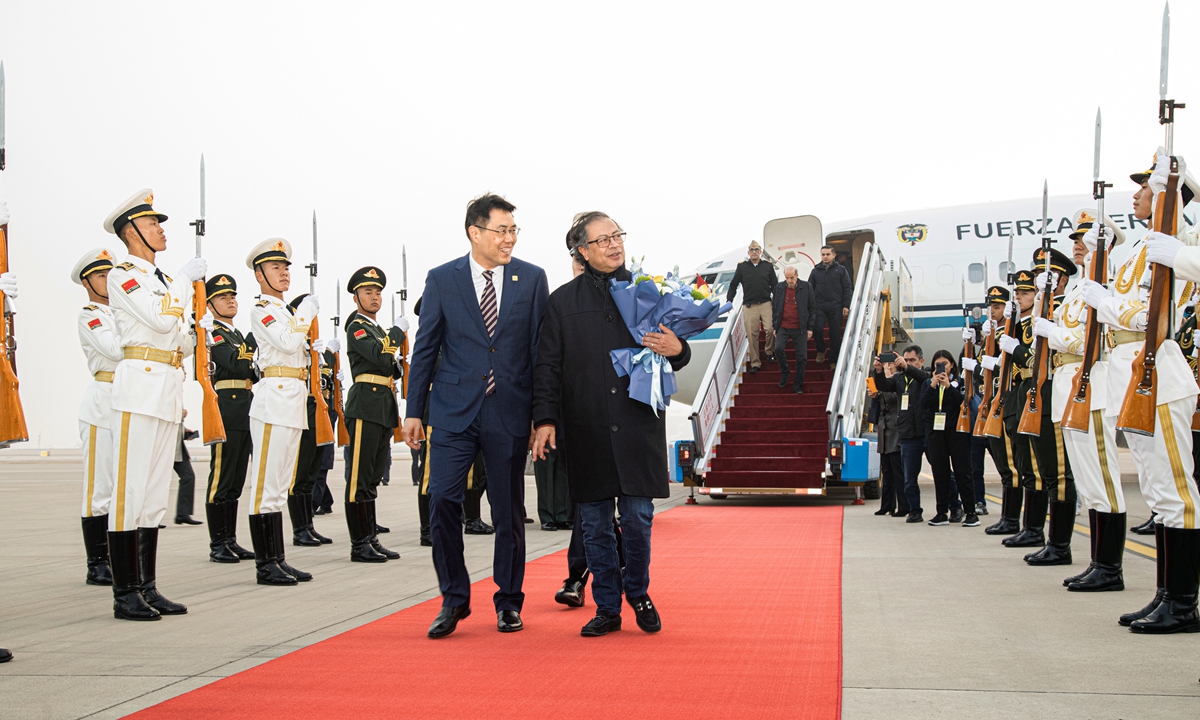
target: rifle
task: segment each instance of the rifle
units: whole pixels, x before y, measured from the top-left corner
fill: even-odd
[[[28,433],[23,409],[19,394],[19,383],[16,371],[16,348],[14,313],[10,301],[0,291],[0,378],[0,447],[4,447],[7,443],[28,440]],[[4,76],[2,63],[0,63],[0,170],[4,170]],[[8,272],[8,226],[7,221],[0,229],[0,274]]]
[[[971,422],[970,403],[974,396],[973,379],[973,373],[963,372],[963,400],[956,428],[956,432],[972,433]],[[965,276],[961,282],[962,292],[962,306],[964,317],[964,328],[970,329],[970,317],[965,298]],[[974,358],[974,344],[972,340],[966,340],[964,345],[963,358]]]
[[[1174,273],[1171,267],[1154,263],[1152,270],[1147,324],[1143,349],[1135,356],[1132,366],[1132,374],[1117,421],[1118,430],[1151,437],[1155,431],[1157,399],[1156,382],[1156,354],[1161,343],[1172,338],[1171,325]],[[1179,197],[1180,178],[1177,159],[1173,154],[1173,132],[1174,110],[1186,106],[1166,98],[1169,38],[1169,6],[1164,9],[1160,79],[1159,123],[1165,126],[1166,151],[1170,159],[1170,168],[1166,188],[1156,199],[1152,222],[1152,230],[1173,236],[1178,233]]]
[[[1050,372],[1050,351],[1047,338],[1039,336],[1035,341],[1035,348],[1032,383],[1018,426],[1018,433],[1026,435],[1039,436],[1041,428],[1041,404],[1043,387]],[[1049,320],[1053,312],[1053,294],[1055,289],[1052,284],[1050,257],[1050,245],[1055,241],[1050,239],[1047,233],[1048,216],[1048,184],[1044,184],[1043,202],[1042,247],[1043,252],[1045,285],[1042,291],[1041,304],[1037,317]]]
[[[319,338],[318,319],[314,316],[311,323],[309,333],[310,370],[309,374],[310,392],[315,397],[316,407],[316,417],[315,424],[316,444],[321,447],[335,442],[334,432],[329,418],[328,405],[321,390],[320,357],[314,346]],[[313,217],[313,262],[305,267],[309,270],[310,280],[310,295],[315,295],[315,282],[318,267],[317,256],[317,222],[314,210]]]
[[[998,385],[995,391],[984,431],[985,436],[991,438],[1002,438],[1004,433],[1003,414],[1006,392],[1011,381],[1012,363],[1010,355],[1002,353],[1000,376]],[[1013,336],[1020,313],[1016,298],[1014,266],[1012,262],[1014,234],[1010,234],[1007,266],[1011,309],[1004,331],[1006,336]],[[992,339],[994,350],[997,343],[994,330]]]
[[[985,431],[990,410],[993,400],[994,371],[985,367],[983,374],[983,397],[972,434],[975,437],[986,438]],[[984,356],[994,356],[996,348],[995,347],[998,330],[994,328],[985,341]],[[990,316],[987,321],[991,322]]]
[[[1088,317],[1086,321],[1083,362],[1073,381],[1071,397],[1061,420],[1061,429],[1087,433],[1090,425],[1091,372],[1094,365],[1101,357],[1103,337],[1102,327],[1095,309],[1088,309]],[[1098,237],[1097,246],[1092,258],[1092,280],[1102,285],[1107,284],[1108,246],[1105,225],[1105,189],[1113,186],[1102,181],[1099,174],[1101,127],[1101,115],[1098,107],[1095,130],[1093,197],[1098,203],[1097,217]]]
[[[226,442],[226,434],[219,408],[217,395],[211,380],[216,365],[211,361],[207,340],[207,331],[199,324],[207,310],[207,296],[205,280],[201,279],[193,282],[193,305],[194,325],[193,330],[196,340],[194,355],[194,374],[202,389],[202,439],[205,445]],[[205,167],[204,158],[202,153],[200,168],[200,218],[188,224],[195,228],[196,242],[196,257],[201,257],[201,243],[206,231],[205,216]]]
[[[402,374],[400,386],[398,390],[401,398],[406,398],[409,372],[409,364],[406,358],[409,352],[408,332],[406,332],[399,348],[401,358],[400,363]],[[402,289],[396,292],[392,299],[392,312],[395,317],[395,295],[399,295],[401,299],[401,315],[405,315],[405,303],[407,299],[407,270],[406,247],[402,244]],[[403,431],[402,423],[395,428],[393,437],[395,442],[403,442]]]
[[[340,372],[340,353],[334,353],[331,378],[331,396],[333,400],[335,413],[338,419],[337,438],[338,447],[349,445],[349,440],[344,413],[342,389],[341,381],[338,376]],[[336,314],[333,319],[335,330],[335,337],[337,337],[340,326],[340,289],[337,293],[336,308]],[[335,283],[335,287],[341,289],[340,278]]]

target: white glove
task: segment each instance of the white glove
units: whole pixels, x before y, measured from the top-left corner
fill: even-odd
[[[9,218],[9,214],[6,201],[0,201],[0,226],[8,224]]]
[[[402,331],[402,332],[407,333],[410,327],[410,323],[407,318],[401,316],[397,316],[394,320],[393,325]]]
[[[1040,337],[1050,338],[1053,330],[1056,327],[1055,323],[1045,318],[1038,317],[1034,319],[1033,328],[1033,335]]]
[[[1175,237],[1159,232],[1150,232],[1146,237],[1147,253],[1146,258],[1148,262],[1174,267],[1177,254],[1185,245]]]
[[[346,381],[346,375],[344,369],[339,369],[336,375],[337,379],[340,383],[344,385]]]
[[[341,348],[340,340],[336,337],[334,337],[325,344],[325,349],[328,350],[336,355],[340,352]]]
[[[198,322],[199,326],[210,334],[214,331],[214,322],[211,314],[206,313],[206,314],[202,316]]]
[[[992,320],[988,318],[982,325],[982,334],[984,338],[991,336],[994,330],[994,324]]]
[[[1045,290],[1047,283],[1047,278],[1054,275],[1053,271],[1048,274],[1045,272],[1039,272],[1035,277],[1035,288],[1039,291]],[[1056,284],[1056,282],[1052,283],[1052,289]]]
[[[976,338],[975,337],[975,333],[973,328],[964,328],[962,332],[962,339],[966,342],[974,342]]]
[[[1095,224],[1087,231],[1082,238],[1083,243],[1089,252],[1094,252],[1098,246],[1100,226],[1101,225]]]
[[[326,345],[324,341],[319,338],[312,342],[312,350],[318,354],[318,356],[322,356]],[[323,363],[323,356],[322,360]]]
[[[1006,354],[1011,354],[1020,344],[1016,337],[1009,336],[1004,336],[999,339],[1000,350]]]
[[[1112,290],[1090,279],[1085,279],[1080,284],[1080,289],[1084,300],[1086,304],[1093,308],[1098,308],[1103,301],[1113,295]]]
[[[1165,191],[1170,171],[1170,158],[1163,147],[1159,147],[1157,151],[1157,161],[1155,169],[1148,179],[1148,185],[1155,196]],[[1182,181],[1186,168],[1186,164],[1182,156],[1176,155],[1178,163],[1178,173]]]
[[[10,298],[14,298],[18,297],[17,279],[14,273],[10,272],[0,274],[0,291]]]
[[[996,357],[984,355],[981,359],[981,363],[985,369],[995,371],[999,365],[999,361]]]
[[[978,364],[974,359],[968,358],[963,358],[962,363],[962,367],[965,374],[974,372]]]
[[[194,282],[198,281],[204,278],[207,272],[207,262],[202,258],[192,258],[181,268],[178,274],[188,278],[189,281]]]
[[[308,318],[316,318],[319,310],[319,301],[315,295],[308,295],[300,304],[298,312],[301,316]]]

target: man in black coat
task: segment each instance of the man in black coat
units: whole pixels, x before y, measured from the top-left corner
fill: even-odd
[[[775,287],[772,298],[773,306],[773,324],[776,340],[774,350],[781,372],[780,387],[786,387],[790,369],[786,354],[786,343],[791,339],[796,356],[796,373],[793,388],[794,393],[803,394],[804,376],[807,360],[807,341],[813,336],[814,310],[814,300],[811,285],[798,279],[796,268],[790,266],[785,269],[785,280]]]
[[[560,422],[569,442],[564,444],[572,502],[578,503],[587,563],[593,575],[593,594],[598,614],[580,630],[583,636],[598,636],[620,629],[622,581],[612,520],[614,498],[620,511],[625,557],[624,589],[640,627],[648,633],[661,630],[661,621],[648,593],[653,498],[669,497],[665,414],[629,397],[629,377],[617,377],[609,352],[639,345],[622,320],[610,292],[610,280],[630,280],[630,272],[625,268],[624,231],[605,213],[591,212],[577,216],[567,236],[568,243],[586,262],[585,272],[550,295],[543,322],[533,379],[534,458],[541,459],[549,448],[558,449],[556,438]],[[640,344],[667,359],[676,372],[689,362],[690,347],[662,325],[659,332],[647,333]]]
[[[768,355],[773,352],[775,344],[775,333],[767,317],[771,309],[772,291],[779,282],[773,264],[762,259],[762,248],[757,241],[751,241],[747,251],[748,259],[738,264],[727,294],[728,301],[732,302],[740,285],[743,291],[743,321],[747,335],[750,340],[749,351],[750,372],[759,372],[761,365],[758,347],[758,339],[760,327],[765,330],[765,350]]]
[[[809,276],[816,302],[817,314],[814,328],[816,348],[818,353],[817,362],[823,362],[827,359],[831,366],[836,364],[842,340],[844,320],[848,315],[852,299],[852,281],[847,270],[834,260],[834,249],[830,246],[826,245],[821,248],[821,262],[814,267]],[[829,352],[826,356],[826,347],[823,331],[827,324],[829,331]]]

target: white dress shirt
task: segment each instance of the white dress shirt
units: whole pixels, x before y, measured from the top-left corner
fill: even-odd
[[[481,307],[486,280],[483,275],[485,268],[476,262],[472,254],[468,256],[472,275],[472,279],[478,302]],[[503,275],[505,266],[501,265],[492,270],[492,282],[495,292],[498,314],[501,307],[501,298],[503,290]]]

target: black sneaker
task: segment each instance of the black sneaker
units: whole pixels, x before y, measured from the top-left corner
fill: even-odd
[[[795,385],[794,384],[793,389],[794,394],[803,394],[804,392],[803,387],[801,386]]]
[[[980,520],[976,513],[971,513],[966,515],[962,523],[962,527],[976,527],[980,525]]]
[[[782,376],[778,384],[779,388],[783,388],[787,386],[789,380],[787,376]]]
[[[964,510],[960,507],[951,510],[950,518],[950,522],[954,523],[958,523],[962,522],[964,515]]]
[[[917,510],[911,513],[907,516],[906,523],[919,523],[923,522],[923,518],[922,511]]]
[[[621,618],[619,615],[615,616],[611,616],[603,612],[598,612],[596,616],[581,629],[581,636],[588,637],[597,637],[605,635],[609,632],[621,630]]]
[[[936,516],[927,523],[931,526],[944,526],[949,525],[950,521],[945,514],[939,512]]]
[[[986,503],[984,502],[977,502],[975,508],[975,514],[982,516],[989,514]]]

